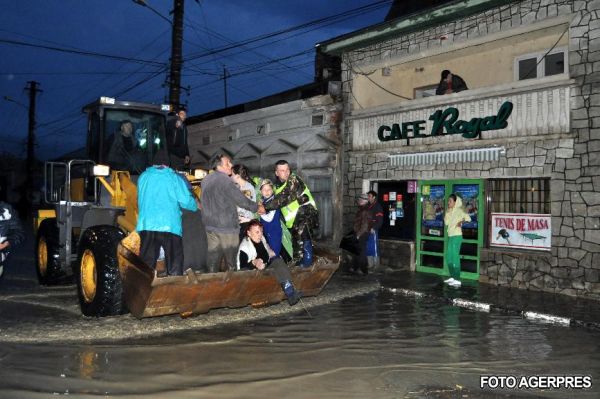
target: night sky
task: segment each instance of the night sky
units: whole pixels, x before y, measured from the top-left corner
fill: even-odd
[[[22,157],[26,151],[28,93],[24,89],[30,80],[39,82],[42,93],[38,96],[36,155],[42,159],[52,158],[83,146],[86,126],[82,106],[102,96],[111,96],[119,99],[158,103],[165,102],[168,92],[165,82],[171,45],[171,26],[166,19],[171,19],[172,0],[145,0],[151,8],[140,6],[131,0],[0,0],[0,137],[2,144],[0,152],[7,151]],[[242,103],[311,82],[314,74],[314,45],[321,41],[383,21],[392,1],[367,0],[185,0],[184,29],[184,63],[182,86],[191,88],[190,93],[182,92],[181,102],[188,104],[190,116],[224,107],[223,82],[221,78],[224,65],[232,76],[228,80],[228,106]],[[329,19],[321,23],[240,46],[235,45],[247,40],[369,5],[373,7],[360,12]],[[231,49],[210,54],[210,50],[220,50],[234,43]]]

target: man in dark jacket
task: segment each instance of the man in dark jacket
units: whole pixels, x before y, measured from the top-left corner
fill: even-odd
[[[188,144],[188,134],[187,127],[185,123],[186,117],[187,115],[184,109],[178,111],[175,118],[169,121],[167,128],[167,142],[171,164],[171,168],[178,170],[182,169],[190,164],[190,160]]]
[[[356,273],[359,269],[364,275],[368,274],[367,246],[367,242],[370,232],[370,214],[368,208],[369,203],[368,200],[367,195],[363,194],[357,199],[358,209],[355,215],[353,227],[353,231],[358,242],[359,253],[353,256],[353,262],[350,271]]]
[[[0,277],[2,276],[4,268],[4,264],[12,248],[21,243],[24,238],[24,233],[19,219],[12,206],[7,203],[0,201]]]
[[[207,270],[212,273],[219,272],[220,261],[224,257],[228,270],[235,270],[237,266],[237,253],[239,245],[239,221],[237,207],[264,214],[264,207],[247,198],[231,179],[232,167],[231,159],[227,155],[219,154],[212,159],[211,166],[214,171],[202,180],[201,202],[207,239]]]
[[[369,268],[372,270],[378,266],[379,262],[379,256],[378,239],[379,231],[383,225],[383,215],[384,217],[383,209],[377,198],[377,193],[372,190],[367,193],[368,203],[367,208],[369,215],[369,224],[370,234],[368,238],[367,253],[367,257]]]
[[[312,263],[313,252],[312,241],[312,231],[318,229],[318,211],[313,197],[309,189],[299,176],[291,172],[288,162],[284,160],[276,161],[275,168],[275,173],[277,177],[277,183],[275,189],[275,197],[265,205],[265,210],[270,211],[276,209],[280,209],[285,220],[286,226],[290,231],[292,237],[293,251],[293,260],[298,262],[304,267],[309,267]]]
[[[444,70],[441,74],[441,80],[436,90],[436,95],[441,95],[455,93],[466,90],[469,90],[464,80],[460,76],[453,74],[448,70]]]

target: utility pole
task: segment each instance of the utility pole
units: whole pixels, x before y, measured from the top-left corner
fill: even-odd
[[[227,88],[227,78],[231,76],[232,75],[229,75],[225,66],[223,66],[223,72],[224,90],[224,104],[226,109],[228,107]]]
[[[182,55],[183,29],[184,0],[174,0],[172,35],[172,49],[171,54],[170,77],[169,82],[170,86],[169,93],[169,103],[177,108],[180,106],[180,96],[181,74],[182,66],[183,62]]]
[[[26,181],[24,190],[25,200],[29,206],[31,205],[33,185],[33,176],[35,168],[35,156],[34,152],[35,140],[35,126],[36,104],[36,94],[42,91],[38,87],[39,83],[35,81],[28,81],[27,85],[25,89],[29,91],[29,104],[28,117],[29,121],[28,126],[27,153],[27,157],[26,161],[27,167]]]

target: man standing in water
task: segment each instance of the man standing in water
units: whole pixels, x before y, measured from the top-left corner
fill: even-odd
[[[378,241],[379,231],[383,225],[383,215],[384,217],[383,209],[377,198],[377,192],[372,190],[367,193],[368,202],[369,222],[370,230],[367,243],[367,253],[368,267],[372,272],[379,264],[379,252]]]
[[[318,211],[313,197],[309,189],[303,181],[298,175],[291,173],[290,167],[288,162],[284,160],[278,160],[275,165],[275,173],[277,180],[275,191],[275,197],[269,202],[265,204],[265,210],[270,211],[276,209],[280,209],[284,217],[286,226],[290,231],[292,236],[293,252],[293,260],[297,262],[304,267],[309,267],[312,263],[313,253],[312,238],[314,229],[318,229]]]

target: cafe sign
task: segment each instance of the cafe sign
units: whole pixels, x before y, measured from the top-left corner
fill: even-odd
[[[495,213],[491,213],[491,232],[490,243],[492,246],[541,250],[550,250],[552,233],[551,228],[551,215],[547,214]]]
[[[482,131],[497,130],[506,128],[508,124],[507,120],[511,115],[513,108],[512,102],[506,101],[500,107],[497,114],[490,116],[477,118],[473,118],[468,121],[459,119],[460,115],[459,110],[454,107],[450,107],[444,110],[437,110],[427,119],[433,122],[431,131],[427,132],[426,128],[427,121],[421,120],[407,122],[395,123],[390,126],[386,125],[380,126],[377,133],[381,142],[406,139],[408,144],[410,139],[421,138],[432,136],[449,135],[459,134],[466,139],[471,139],[479,137]]]

